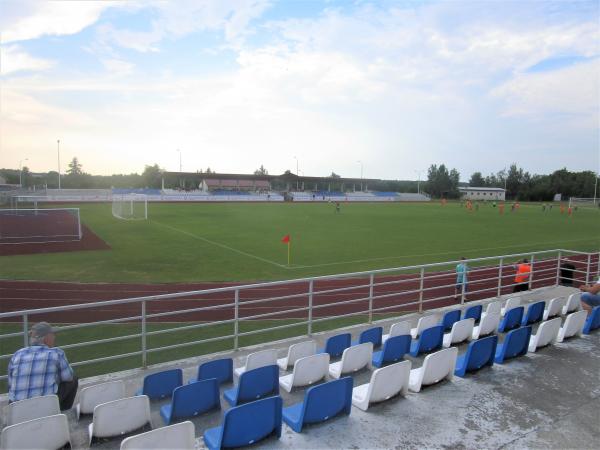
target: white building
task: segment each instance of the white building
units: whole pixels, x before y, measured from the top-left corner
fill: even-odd
[[[501,188],[483,187],[458,187],[461,194],[461,198],[468,200],[482,200],[505,201],[505,190]]]

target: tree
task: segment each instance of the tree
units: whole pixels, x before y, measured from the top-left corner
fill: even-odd
[[[162,173],[163,171],[157,164],[151,165],[153,166],[146,165],[144,171],[141,176],[141,180],[144,187],[155,188],[160,188],[161,186]]]
[[[210,167],[207,167],[206,172],[204,173],[208,174],[215,173],[214,171],[211,171]]]
[[[79,162],[77,157],[74,157],[68,165],[67,174],[70,175],[80,175],[83,173],[82,170],[82,166]]]
[[[330,176],[331,178],[335,178],[338,179],[342,177],[334,172],[332,172]]]
[[[486,182],[483,177],[481,173],[482,172],[474,172],[471,176],[469,183],[469,186],[474,187],[482,187],[486,186]]]
[[[456,169],[452,169],[449,173],[445,165],[441,164],[439,167],[433,163],[428,170],[427,190],[429,194],[435,197],[445,197],[456,198],[459,194],[458,187],[460,175]]]
[[[261,164],[260,168],[254,171],[254,175],[259,175],[257,176],[264,175],[268,175],[268,172],[265,167]]]

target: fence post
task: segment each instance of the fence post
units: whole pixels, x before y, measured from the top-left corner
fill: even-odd
[[[590,283],[591,277],[591,253],[588,253],[587,262],[586,273],[586,277],[585,284],[586,284]]]
[[[500,297],[501,295],[502,288],[503,268],[503,258],[500,258],[499,275],[498,280],[497,297]]]
[[[373,272],[370,276],[369,289],[369,314],[368,323],[370,324],[372,323],[373,307],[373,300],[374,280],[374,275]]]
[[[420,278],[419,299],[419,313],[423,313],[423,297],[424,279],[424,275],[425,269],[426,268],[422,267],[420,273]]]
[[[560,276],[561,258],[562,254],[560,250],[558,251],[557,264],[556,278],[556,282],[555,286],[559,286],[560,282]]]
[[[239,289],[236,289],[235,291],[234,304],[235,302],[234,319],[235,319],[234,324],[234,350],[238,350],[239,346],[239,335],[238,337],[239,329]]]
[[[145,369],[147,366],[147,342],[146,337],[147,339],[146,332],[146,301],[144,300],[141,305],[141,311],[142,319],[141,328],[142,328],[141,332],[142,336],[141,335],[142,353],[142,367]]]
[[[24,347],[28,347],[29,345],[28,322],[28,315],[24,313],[23,318],[23,339]]]
[[[531,290],[532,288],[533,279],[534,271],[534,260],[535,256],[533,253],[530,257],[530,262],[531,270],[529,276],[528,290]]]
[[[309,283],[309,293],[308,297],[309,301],[308,310],[308,337],[312,336],[312,327],[313,305],[313,298],[314,284],[314,280],[310,280]]]

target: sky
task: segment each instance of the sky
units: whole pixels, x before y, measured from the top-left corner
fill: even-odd
[[[464,181],[476,170],[488,175],[515,163],[531,173],[548,173],[564,167],[574,170],[600,170],[600,3],[596,1],[326,1],[276,0],[68,1],[0,0],[0,167],[15,168],[26,164],[33,172],[57,170],[59,141],[62,173],[75,155],[89,174],[140,173],[146,165],[157,164],[165,170],[178,170],[193,171],[209,168],[221,172],[250,173],[262,165],[273,175],[289,170],[308,176],[326,176],[332,172],[348,177],[396,179],[424,178],[431,163],[458,169]]]

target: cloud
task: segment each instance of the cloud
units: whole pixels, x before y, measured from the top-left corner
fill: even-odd
[[[135,65],[127,61],[120,59],[105,59],[101,61],[103,65],[110,75],[115,76],[122,76],[129,75],[134,71]]]
[[[4,76],[10,74],[22,71],[39,71],[46,70],[52,67],[55,63],[51,60],[36,58],[23,51],[19,46],[15,45],[9,46],[0,46],[0,75]]]

